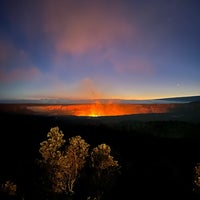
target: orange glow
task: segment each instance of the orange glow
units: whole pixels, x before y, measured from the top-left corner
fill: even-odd
[[[95,103],[93,104],[87,104],[67,105],[40,105],[28,106],[28,109],[32,110],[32,111],[40,113],[44,113],[52,115],[63,115],[84,116],[97,117],[100,116],[114,116],[125,115],[138,114],[159,113],[165,113],[167,112],[175,106],[172,104],[113,104],[109,103],[107,104]]]

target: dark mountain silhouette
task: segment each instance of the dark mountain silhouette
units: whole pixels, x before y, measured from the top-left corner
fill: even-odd
[[[174,101],[187,103],[192,102],[200,102],[200,96],[187,96],[183,97],[174,97],[168,98],[156,99],[158,100],[171,101],[175,102]]]

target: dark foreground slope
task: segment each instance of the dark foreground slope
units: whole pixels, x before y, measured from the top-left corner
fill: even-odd
[[[17,184],[21,193],[28,199],[43,199],[40,193],[40,188],[37,187],[38,168],[35,161],[40,156],[38,150],[39,150],[40,142],[46,140],[46,136],[51,127],[57,126],[63,131],[66,139],[75,135],[79,135],[83,138],[93,147],[97,146],[98,144],[105,143],[111,146],[112,154],[116,160],[118,160],[121,166],[121,174],[117,180],[115,186],[104,194],[104,199],[141,199],[145,197],[162,199],[167,198],[174,198],[199,199],[200,197],[192,191],[193,187],[194,166],[200,161],[199,146],[200,148],[200,123],[195,121],[158,120],[136,121],[129,117],[111,118],[95,118],[51,116],[41,116],[26,114],[1,113],[0,117],[1,125],[0,156],[1,160],[0,173],[0,181],[11,180]],[[84,191],[89,189],[79,185],[75,197],[77,199],[87,199],[84,195]]]

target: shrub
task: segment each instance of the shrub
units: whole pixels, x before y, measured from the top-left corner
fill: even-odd
[[[42,155],[42,159],[40,162],[47,170],[50,177],[50,181],[52,185],[53,192],[59,193],[66,192],[73,193],[73,189],[75,181],[78,177],[80,170],[83,168],[86,161],[86,157],[88,156],[88,151],[89,145],[80,136],[76,136],[69,139],[69,144],[66,146],[62,146],[65,144],[65,140],[63,138],[64,135],[61,130],[60,132],[58,127],[50,128],[50,132],[47,135],[48,139],[40,144],[41,146],[39,151]]]
[[[16,195],[17,189],[17,185],[14,183],[10,181],[6,181],[6,182],[2,184],[1,189],[1,191],[9,195],[13,195],[12,196]]]
[[[73,194],[73,190],[76,180],[80,177],[80,173],[83,168],[87,166],[88,167],[84,169],[89,169],[90,172],[85,174],[86,178],[85,180],[90,182],[89,189],[94,191],[89,191],[90,195],[87,199],[95,199],[97,200],[101,198],[106,188],[110,188],[114,175],[118,172],[120,167],[117,161],[110,155],[111,149],[109,145],[105,144],[101,144],[96,147],[92,149],[91,153],[89,155],[89,149],[90,145],[80,136],[76,136],[69,138],[68,145],[64,139],[63,140],[64,135],[62,131],[60,131],[58,127],[50,128],[50,131],[47,135],[47,140],[40,143],[40,147],[39,151],[42,158],[38,161],[44,169],[46,169],[48,180],[50,184],[50,191],[61,194],[65,193],[69,194]],[[89,162],[85,162],[88,160],[89,157]]]
[[[103,193],[111,187],[114,182],[113,179],[118,172],[119,174],[120,165],[119,167],[118,161],[115,161],[113,157],[113,156],[110,155],[111,151],[111,149],[109,145],[105,144],[101,144],[96,147],[92,149],[91,154],[91,168],[95,169],[93,171],[92,177],[93,175],[93,183],[96,187],[96,193],[94,198],[98,199],[97,200],[102,198]]]
[[[199,193],[200,193],[200,163],[197,163],[197,164],[194,169],[194,186],[193,191]]]

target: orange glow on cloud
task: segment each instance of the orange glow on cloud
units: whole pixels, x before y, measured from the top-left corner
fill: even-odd
[[[119,11],[119,5],[112,5],[112,7],[109,7],[106,1],[92,1],[89,3],[83,3],[77,4],[72,1],[63,1],[56,4],[52,1],[48,1],[43,14],[44,24],[44,31],[50,34],[55,44],[58,54],[66,53],[77,54],[82,54],[96,50],[109,47],[113,44],[117,43],[120,39],[127,40],[132,37],[134,32],[132,27],[130,24]]]

